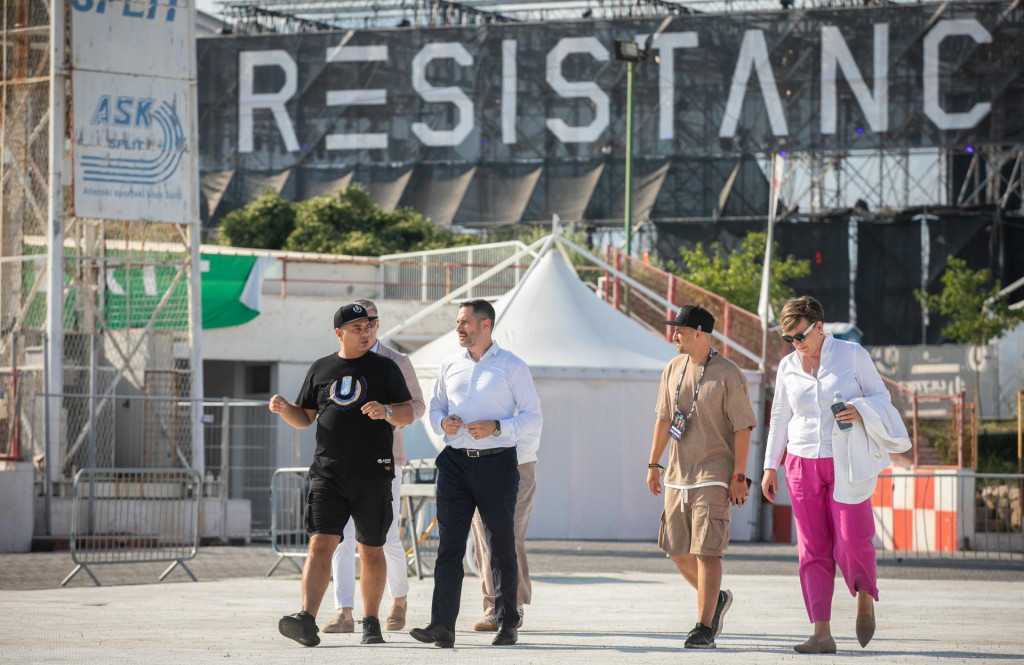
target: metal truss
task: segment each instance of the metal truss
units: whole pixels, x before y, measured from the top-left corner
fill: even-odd
[[[960,207],[993,205],[1014,216],[1024,215],[1024,145],[1009,146],[986,146],[960,154],[941,149],[888,149],[858,152],[790,154],[786,156],[786,166],[780,186],[782,216],[818,215],[844,209],[853,209],[863,215],[925,206]],[[759,161],[765,177],[769,177],[768,158]]]
[[[1024,215],[1024,145],[1015,146],[983,146],[973,151],[965,176],[959,190],[951,192],[954,196],[953,203],[958,206],[994,204],[1011,214]]]
[[[265,32],[281,32],[285,33],[380,27],[423,27],[477,25],[516,22],[518,20],[499,12],[477,8],[470,4],[448,0],[355,0],[350,2],[306,0],[226,0],[220,3],[224,17],[235,23],[235,30],[243,34],[257,34]]]
[[[910,0],[560,0],[470,0],[459,2],[440,0],[221,0],[220,4],[225,18],[239,21],[236,29],[244,34],[264,32],[300,32],[315,30],[468,25],[515,21],[540,21],[658,17],[683,14],[752,12],[907,4]],[[245,11],[251,7],[266,12],[257,14]],[[255,23],[250,19],[258,15],[259,21]]]
[[[51,163],[51,143],[70,141],[71,122],[65,114],[52,108],[51,92],[70,109],[70,84],[66,77],[51,78],[54,53],[69,54],[68,40],[57,49],[50,38],[52,3],[45,0],[0,0],[0,175],[0,230],[3,236],[0,263],[0,365],[17,377],[18,410],[4,407],[0,420],[18,418],[21,459],[47,459],[46,492],[52,492],[51,482],[71,482],[74,469],[88,465],[111,466],[116,462],[112,431],[113,393],[151,391],[149,376],[155,371],[180,372],[189,388],[185,356],[191,348],[191,319],[180,294],[190,270],[190,228],[185,225],[83,219],[59,213],[51,220],[52,181],[60,176]],[[128,316],[111,314],[111,280],[115,273],[127,283],[120,285]],[[147,301],[145,314],[131,308],[142,290],[158,294]],[[159,271],[162,291],[149,278]],[[60,240],[56,254],[49,244],[55,235]],[[9,394],[0,394],[0,400],[14,400]],[[58,386],[51,380],[55,373],[60,379]],[[54,117],[59,119],[60,127],[52,127]],[[189,398],[188,392],[171,398]]]

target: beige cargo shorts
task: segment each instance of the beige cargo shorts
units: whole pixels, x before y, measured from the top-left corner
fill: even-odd
[[[661,520],[658,542],[660,548],[670,557],[688,554],[707,556],[722,556],[728,545],[729,536],[730,509],[727,488],[718,485],[685,490],[665,487],[665,505]],[[683,504],[684,494],[688,496]]]

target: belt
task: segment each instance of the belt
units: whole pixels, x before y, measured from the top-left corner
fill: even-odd
[[[477,458],[496,455],[506,452],[514,448],[514,446],[500,447],[489,449],[481,449],[483,450],[459,448],[449,446],[450,450],[466,457],[473,458]]]

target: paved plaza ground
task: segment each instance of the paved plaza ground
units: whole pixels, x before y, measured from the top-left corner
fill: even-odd
[[[705,663],[831,662],[856,660],[867,663],[1024,662],[1024,566],[1021,562],[937,561],[880,561],[881,603],[877,607],[878,630],[868,649],[861,649],[853,636],[855,603],[838,579],[832,628],[840,650],[835,656],[801,656],[791,650],[809,631],[797,581],[795,551],[789,546],[733,545],[726,561],[726,582],[736,599],[715,652],[683,651],[685,635],[695,621],[695,596],[651,543],[612,543],[541,541],[533,544],[534,595],[517,647],[491,648],[490,637],[470,630],[480,611],[479,581],[467,576],[455,650],[439,650],[416,642],[405,632],[386,634],[387,645],[360,646],[357,635],[324,635],[321,646],[308,650],[278,635],[276,619],[299,608],[299,577],[283,565],[271,579],[263,575],[275,559],[266,546],[204,548],[190,565],[200,581],[195,584],[177,570],[163,583],[154,583],[164,566],[153,563],[94,567],[103,586],[98,588],[82,573],[65,589],[57,585],[72,566],[68,553],[0,555],[0,610],[5,618],[0,634],[0,661],[16,663],[388,663],[611,663],[678,663],[690,658]],[[411,579],[410,628],[428,622],[432,579]],[[327,599],[317,622],[323,625],[333,609]]]

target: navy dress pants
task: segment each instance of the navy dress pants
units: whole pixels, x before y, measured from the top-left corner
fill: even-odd
[[[454,631],[459,610],[464,573],[463,562],[474,511],[479,509],[491,549],[491,567],[495,588],[495,615],[500,626],[514,627],[518,624],[517,599],[518,568],[514,537],[514,515],[518,492],[519,476],[516,451],[513,446],[498,454],[476,458],[467,457],[446,447],[436,459],[437,477],[436,498],[439,535],[439,548],[434,573],[435,580],[432,603],[431,621]]]

